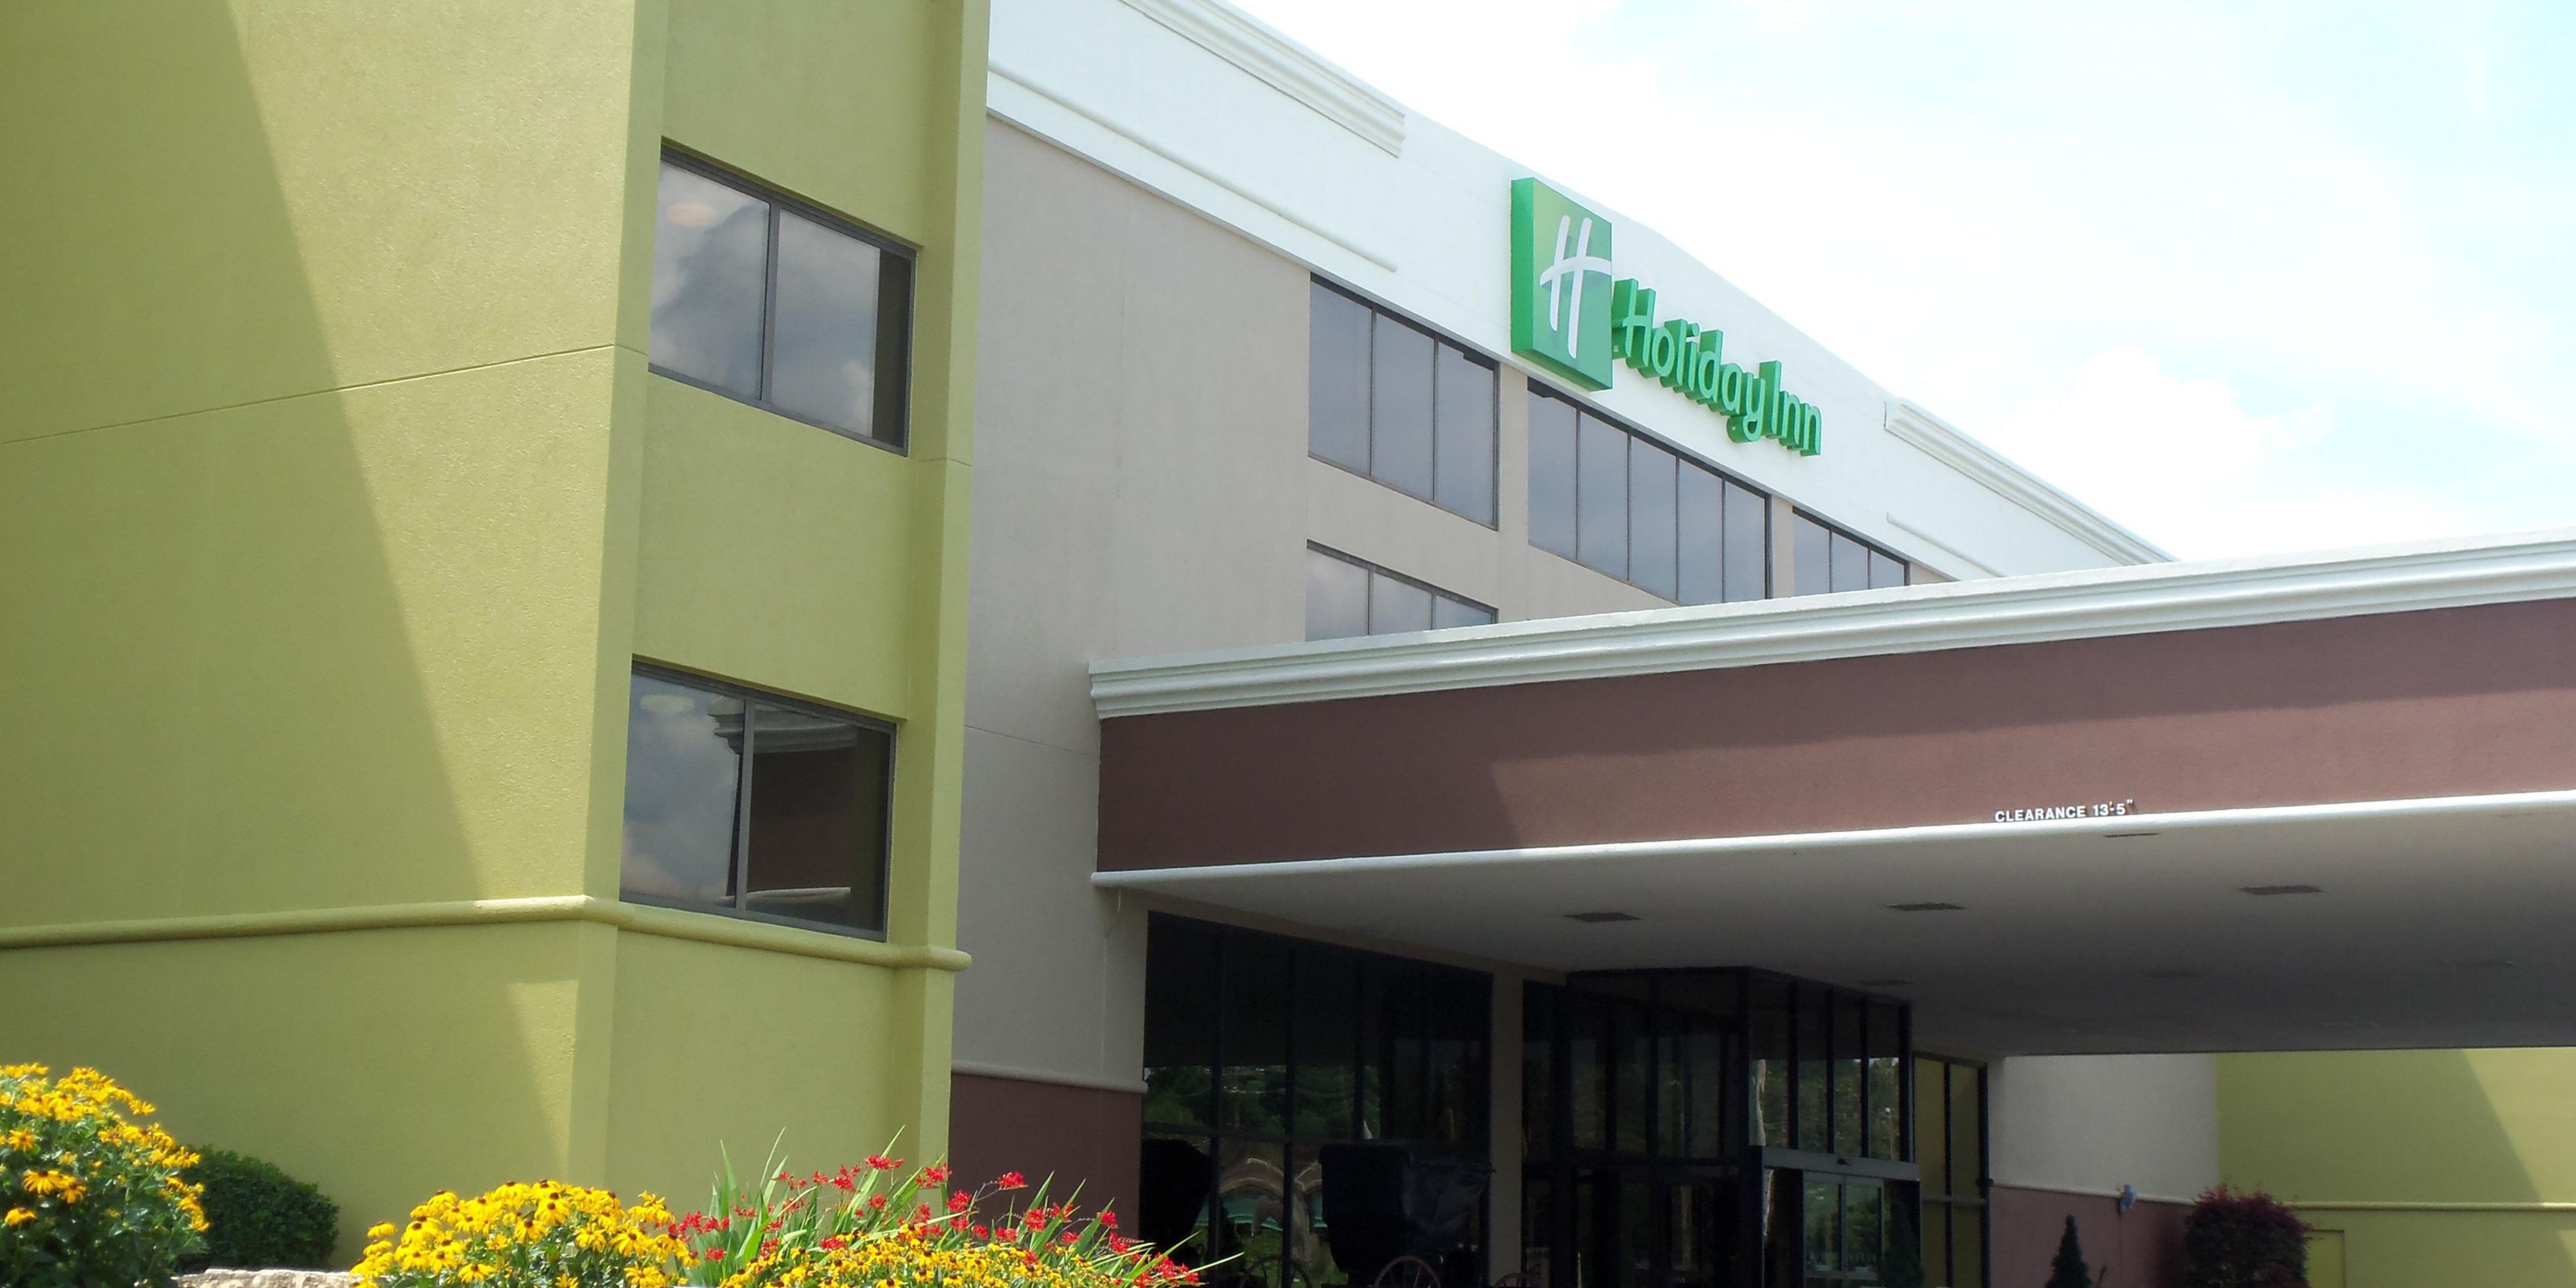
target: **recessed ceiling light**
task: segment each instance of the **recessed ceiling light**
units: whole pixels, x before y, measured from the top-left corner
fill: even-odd
[[[1640,920],[1635,915],[1621,911],[1609,910],[1566,913],[1567,919],[1590,924],[1626,922]]]
[[[1948,902],[1934,901],[1925,901],[1887,905],[1893,910],[1904,912],[1927,912],[1964,910],[1963,906]]]
[[[2151,979],[2170,980],[2190,979],[2199,977],[2201,972],[2195,969],[2179,968],[2158,968],[2145,970],[2144,976]]]
[[[2243,893],[2255,896],[2305,895],[2323,893],[2322,888],[2308,884],[2275,884],[2239,887]]]

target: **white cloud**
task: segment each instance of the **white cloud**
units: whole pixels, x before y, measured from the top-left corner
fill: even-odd
[[[2280,414],[2257,414],[2244,409],[2236,392],[2220,381],[2175,377],[2143,350],[2124,346],[2101,350],[2082,364],[2062,393],[2033,398],[1998,423],[1989,441],[2015,459],[2110,514],[2155,514],[2157,535],[2180,556],[2199,557],[2370,544],[2460,532],[2476,519],[2393,484],[2375,487],[2320,481],[2318,470],[2333,453],[2334,415],[2321,403]]]
[[[2370,537],[2576,524],[2576,424],[2576,305],[2576,156],[2563,143],[2576,93],[2560,87],[2576,9],[2485,7],[2475,22],[2336,4],[2073,6],[2030,0],[1804,5],[1776,1],[1240,0],[1269,20],[1420,110],[1658,229],[1878,380],[1975,434],[2017,451],[2041,397],[2061,412],[2112,413],[2114,383],[2176,415],[2247,431],[2221,470],[2234,499],[2210,498],[2207,441],[2168,435],[2122,447],[2121,480],[2165,479],[2156,489],[2066,475],[2035,451],[2031,465],[2178,551],[2213,554]]]

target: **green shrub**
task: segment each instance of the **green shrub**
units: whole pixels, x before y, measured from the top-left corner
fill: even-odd
[[[296,1179],[266,1161],[210,1147],[199,1151],[201,1161],[183,1174],[189,1182],[203,1187],[201,1202],[206,1216],[205,1251],[190,1260],[192,1267],[319,1269],[333,1268],[332,1253],[337,1237],[338,1206],[314,1186]]]
[[[2187,1219],[2182,1241],[2183,1283],[2187,1288],[2305,1288],[2307,1226],[2290,1208],[2260,1191],[2239,1191],[2223,1184],[2202,1193]]]

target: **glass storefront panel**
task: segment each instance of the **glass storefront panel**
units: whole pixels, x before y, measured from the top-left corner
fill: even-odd
[[[1146,1019],[1147,1095],[1137,1203],[1138,1232],[1195,1266],[1232,1256],[1216,1280],[1252,1288],[1311,1288],[1347,1282],[1355,1273],[1332,1243],[1328,1190],[1402,1195],[1427,1176],[1442,1216],[1433,1235],[1412,1237],[1446,1283],[1480,1282],[1485,1274],[1483,1200],[1490,1089],[1491,977],[1479,973],[1156,914],[1149,922]],[[1355,1272],[1372,1277],[1392,1251]]]
[[[1791,1059],[1792,991],[1785,981],[1756,977],[1749,986],[1748,1040],[1750,1053],[1754,1123],[1751,1139],[1756,1146],[1783,1148],[1791,1146],[1790,1107],[1793,1080]]]

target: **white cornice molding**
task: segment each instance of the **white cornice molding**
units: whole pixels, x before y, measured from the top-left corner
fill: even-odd
[[[1220,0],[1123,0],[1127,5],[1392,155],[1401,156],[1406,132],[1406,112],[1399,103],[1271,28]]]
[[[2260,624],[2576,597],[2576,528],[2509,539],[2447,540],[2325,556],[2270,556],[2181,564],[2170,563],[1708,606],[1532,621],[1161,658],[1096,662],[1090,667],[1094,705],[1102,718],[1375,696],[1397,693],[1602,678]]]
[[[2171,561],[2172,555],[2050,485],[1908,399],[1894,399],[1887,406],[1885,425],[1887,432],[2073,536],[2103,554],[2129,565]]]
[[[1256,185],[1226,175],[1216,166],[1154,140],[1150,132],[1076,100],[1079,96],[1047,82],[1033,73],[993,59],[988,66],[988,110],[1171,199],[1184,207],[1210,214],[1243,233],[1294,256],[1301,254],[1245,227],[1241,219],[1214,215],[1203,195],[1184,192],[1172,182],[1153,179],[1103,153],[1099,146],[1066,138],[1064,130],[1050,126],[1033,107],[1062,114],[1109,135],[1296,228],[1393,274],[1398,268],[1392,255],[1349,233],[1331,227],[1300,211],[1297,203],[1261,192]]]

